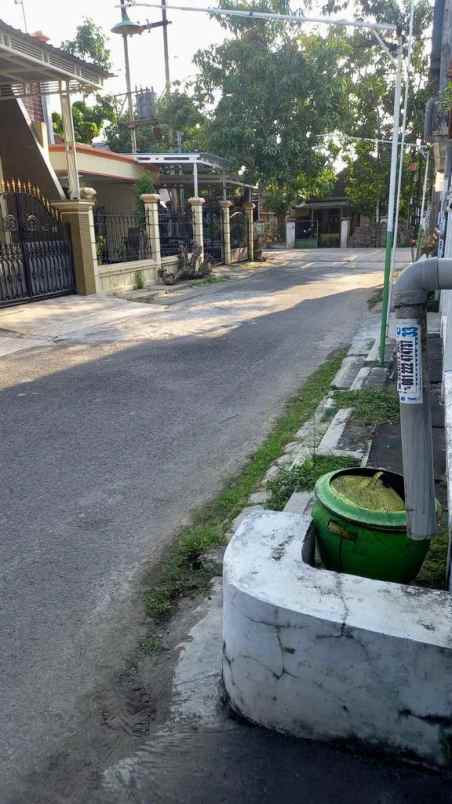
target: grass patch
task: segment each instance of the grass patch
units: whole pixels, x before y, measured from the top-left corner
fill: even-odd
[[[337,456],[314,456],[306,460],[303,464],[289,469],[283,469],[275,480],[269,484],[271,495],[266,507],[279,511],[283,510],[294,491],[312,490],[319,476],[329,472],[357,465],[357,461],[349,458]]]
[[[374,291],[368,300],[368,308],[371,309],[379,304],[383,302],[383,291],[384,289],[382,285]]]
[[[144,639],[139,646],[142,653],[149,656],[160,651],[161,646],[161,642],[159,638],[155,637],[152,637]]]
[[[159,566],[150,571],[144,583],[144,605],[146,614],[157,621],[170,615],[181,597],[206,590],[212,578],[218,571],[213,562],[203,562],[200,557],[211,547],[225,543],[225,537],[234,519],[246,505],[249,497],[270,466],[281,454],[286,444],[292,440],[299,427],[312,416],[317,406],[328,391],[332,380],[340,366],[346,352],[340,351],[323,363],[321,367],[308,378],[300,391],[288,401],[284,411],[276,421],[270,433],[239,473],[228,482],[220,493],[209,503],[194,512],[191,525],[182,529]]]
[[[372,425],[381,424],[386,422],[393,423],[398,423],[400,414],[398,394],[391,388],[381,389],[364,388],[354,391],[336,391],[334,397],[339,408],[353,408],[353,416],[354,420],[363,424]]]
[[[431,545],[428,552],[421,569],[416,578],[416,584],[427,587],[437,589],[446,589],[446,574],[448,546],[448,535],[447,528],[443,528],[431,541]]]
[[[196,287],[215,284],[227,281],[227,277],[210,276],[204,279],[199,280],[191,284],[191,287]]]

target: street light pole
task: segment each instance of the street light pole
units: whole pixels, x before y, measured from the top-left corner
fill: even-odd
[[[137,147],[136,130],[134,126],[134,113],[132,92],[130,70],[130,66],[127,33],[122,34],[123,39],[124,51],[125,69],[126,87],[128,106],[128,115],[130,134],[132,153],[137,153]]]
[[[402,72],[402,47],[399,45],[396,64],[396,76],[394,97],[393,128],[388,204],[385,255],[384,284],[379,351],[380,363],[384,362],[386,342],[386,331],[388,311],[389,293],[393,241],[394,237],[395,197],[397,170],[398,148],[400,117],[401,86]]]
[[[165,88],[168,95],[170,92],[171,84],[170,80],[169,61],[168,35],[167,28],[166,0],[161,0],[162,17],[163,37],[164,58],[165,72]]]
[[[16,5],[20,5],[22,9],[23,22],[24,26],[24,32],[27,33],[28,31],[27,21],[25,8],[24,1],[25,0],[14,0],[15,4]]]
[[[163,5],[167,0],[161,0],[162,16],[162,20],[154,23],[148,22],[144,24],[136,23],[129,19],[126,8],[132,4],[126,0],[120,0],[121,21],[112,27],[111,32],[122,35],[124,48],[126,88],[126,92],[128,104],[128,117],[132,150],[132,154],[137,152],[136,126],[133,102],[133,96],[131,83],[129,53],[128,48],[128,37],[136,34],[140,34],[146,31],[150,31],[154,28],[163,26],[165,39],[167,44],[166,33],[166,27],[169,23],[166,17],[166,8],[163,15]],[[169,84],[169,68],[166,64],[166,80]]]

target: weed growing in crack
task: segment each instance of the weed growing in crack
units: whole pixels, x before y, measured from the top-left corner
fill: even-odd
[[[281,471],[277,478],[269,484],[271,495],[266,507],[274,510],[283,510],[293,492],[311,490],[320,476],[329,472],[357,465],[358,462],[347,457],[314,455],[307,459],[300,465]]]
[[[353,417],[354,421],[369,425],[373,425],[385,423],[397,423],[399,420],[399,401],[397,393],[391,388],[376,389],[374,388],[365,388],[353,391],[336,391],[334,397],[339,408],[353,408]]]

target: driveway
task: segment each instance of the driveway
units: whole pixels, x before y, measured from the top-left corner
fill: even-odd
[[[367,312],[367,298],[382,279],[383,251],[352,254],[275,253],[274,264],[249,275],[150,304],[111,299],[69,297],[0,311],[0,357],[2,437],[0,630],[2,649],[0,655],[0,802],[35,804],[37,785],[48,791],[42,802],[84,801],[72,787],[70,800],[53,797],[51,777],[66,756],[74,757],[93,720],[103,716],[97,704],[106,680],[119,671],[140,630],[139,579],[143,562],[156,560],[192,507],[211,498],[230,474],[238,469],[267,433],[285,401],[332,350],[349,342]]]

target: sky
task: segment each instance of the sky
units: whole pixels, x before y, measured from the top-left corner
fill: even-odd
[[[73,39],[77,27],[84,17],[90,17],[107,32],[120,20],[119,0],[24,0],[25,11],[29,34],[41,29],[49,38],[52,45],[59,46],[64,39]],[[168,12],[168,19],[172,21],[168,28],[171,80],[188,80],[193,73],[192,57],[197,50],[223,41],[226,34],[217,21],[210,18],[208,14],[180,12]],[[153,86],[159,95],[164,90],[164,73],[162,29],[156,30],[129,38],[132,84],[139,87]],[[105,84],[106,91],[117,94],[125,91],[123,51],[122,37],[110,33],[109,44],[113,58],[113,71],[116,77]],[[7,23],[23,30],[22,8],[12,0],[2,0],[0,17]],[[135,8],[129,11],[130,18],[136,22],[157,21],[161,17],[158,9]],[[191,0],[179,3],[175,0],[175,4],[205,7],[211,4],[211,0]]]

